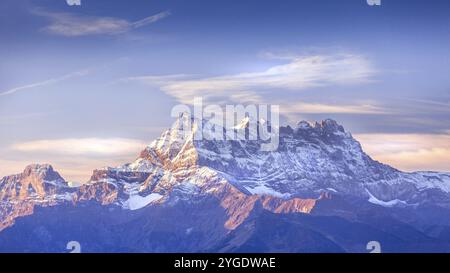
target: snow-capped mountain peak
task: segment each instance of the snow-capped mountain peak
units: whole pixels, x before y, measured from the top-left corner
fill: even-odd
[[[424,190],[435,188],[444,191],[450,184],[448,180],[430,182],[431,178],[417,174],[407,174],[373,160],[365,153],[357,140],[334,120],[328,119],[312,124],[305,121],[299,122],[295,130],[288,126],[280,128],[279,148],[272,152],[264,152],[259,150],[262,140],[222,140],[194,139],[195,130],[186,132],[185,128],[195,128],[197,123],[202,122],[183,114],[170,129],[166,131],[143,151],[136,161],[111,170],[110,172],[132,173],[133,178],[136,172],[148,174],[140,187],[140,191],[147,193],[159,190],[155,193],[166,195],[179,188],[191,187],[193,180],[195,185],[202,185],[199,190],[190,191],[180,190],[175,192],[194,193],[217,190],[224,183],[228,183],[246,195],[266,195],[286,199],[298,197],[305,198],[316,198],[325,189],[331,188],[339,194],[352,195],[368,199],[373,198],[386,202],[397,199],[412,203],[416,201]],[[248,124],[250,119],[246,118],[240,124]],[[386,188],[396,188],[387,192]],[[397,189],[402,184],[403,190]]]
[[[7,176],[0,179],[0,230],[14,223],[14,219],[20,216],[28,215],[33,213],[34,206],[48,206],[63,202],[72,200],[72,191],[66,181],[55,171],[51,165],[47,164],[33,164],[26,167],[22,173],[14,175]]]
[[[216,200],[226,211],[228,219],[225,224],[226,229],[233,229],[240,225],[257,206],[273,212],[300,212],[309,213],[317,204],[335,195],[365,200],[369,203],[388,207],[409,206],[432,202],[449,207],[450,175],[442,173],[405,173],[371,159],[363,150],[359,142],[336,121],[329,119],[313,124],[303,121],[293,129],[289,126],[279,128],[279,147],[273,151],[263,151],[259,148],[264,141],[257,139],[230,140],[226,139],[198,139],[195,134],[208,122],[182,115],[174,124],[140,153],[136,160],[118,167],[95,170],[89,182],[79,187],[70,187],[50,165],[30,165],[20,174],[3,178],[0,182],[0,201],[4,201],[0,212],[5,220],[0,228],[11,225],[16,217],[31,214],[35,205],[50,206],[65,202],[80,203],[93,200],[101,204],[118,206],[126,210],[137,210],[149,206],[174,206],[180,202],[197,203],[201,200]],[[238,130],[247,129],[249,119],[244,119]],[[226,134],[227,130],[219,126],[215,129]]]
[[[51,194],[55,193],[60,189],[68,186],[65,180],[58,173],[54,171],[52,166],[48,164],[33,164],[28,166],[27,166],[21,174],[6,176],[0,180],[0,200],[17,198],[23,200],[30,198],[44,198]]]
[[[24,170],[22,174],[23,177],[30,176],[36,176],[40,178],[44,181],[54,181],[64,183],[64,179],[58,174],[60,173],[55,172],[53,168],[50,164],[32,164],[27,166]]]
[[[307,130],[312,128],[312,125],[307,121],[303,121],[305,120],[298,122],[297,127],[295,128],[302,130]]]

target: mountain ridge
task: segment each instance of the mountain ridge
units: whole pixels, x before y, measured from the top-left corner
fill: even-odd
[[[0,230],[11,229],[18,218],[31,217],[35,207],[72,206],[84,206],[93,202],[105,207],[134,212],[159,208],[165,210],[180,206],[184,209],[209,204],[217,206],[218,214],[210,216],[223,224],[219,234],[228,234],[250,220],[252,214],[259,214],[263,211],[283,215],[295,214],[332,215],[353,221],[358,218],[359,209],[347,204],[339,210],[341,200],[361,200],[360,206],[371,210],[377,207],[391,211],[414,211],[417,207],[438,206],[445,211],[449,208],[450,174],[431,172],[404,173],[370,158],[351,134],[335,121],[330,119],[315,123],[299,122],[295,128],[288,126],[279,128],[279,147],[273,152],[260,151],[262,140],[196,140],[196,122],[205,122],[181,116],[172,126],[142,151],[135,161],[113,168],[109,167],[93,171],[90,181],[78,187],[70,187],[49,164],[28,166],[22,174],[4,177],[0,181],[1,220]],[[234,127],[235,131],[248,129],[248,122],[242,126]],[[325,210],[319,208],[330,202],[335,205]],[[193,130],[185,130],[186,126],[192,126]]]

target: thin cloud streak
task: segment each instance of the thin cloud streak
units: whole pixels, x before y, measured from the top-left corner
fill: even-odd
[[[302,114],[389,114],[389,112],[384,108],[369,104],[357,105],[343,105],[316,103],[304,103],[300,102],[300,103],[289,104],[281,107],[280,110],[282,113],[289,114],[293,114],[297,113]]]
[[[0,93],[0,97],[2,96],[9,95],[13,94],[17,92],[38,87],[50,85],[55,84],[69,80],[75,78],[87,76],[99,71],[107,68],[119,61],[126,59],[127,58],[119,58],[112,61],[95,67],[91,67],[67,74],[60,77],[50,79],[35,83],[13,88]]]
[[[70,138],[68,139],[63,139],[37,140],[19,143],[14,144],[11,148],[17,151],[26,152],[54,154],[75,155],[81,155],[102,156],[109,155],[113,156],[122,155],[127,155],[136,153],[145,147],[145,142],[135,139],[113,138],[101,139],[103,138]]]
[[[103,34],[112,35],[124,33],[135,29],[143,27],[161,20],[169,16],[171,12],[165,11],[134,22],[123,19],[110,17],[81,16],[68,13],[63,13],[51,12],[39,9],[33,11],[34,14],[46,18],[50,21],[49,25],[43,28],[43,31],[53,34],[71,37],[91,35],[98,35]]]
[[[90,71],[91,70],[87,69],[85,70],[79,71],[67,74],[63,76],[56,78],[54,78],[39,82],[13,88],[0,93],[0,96],[4,96],[13,94],[17,92],[35,88],[38,87],[55,84],[63,81],[78,77],[80,77],[88,75]]]
[[[136,154],[132,154],[125,156],[105,156],[101,157],[81,156],[66,156],[62,155],[58,156],[52,155],[45,155],[37,154],[32,156],[32,158],[28,157],[19,159],[19,158],[12,160],[0,159],[0,178],[14,174],[22,173],[26,166],[33,163],[47,163],[52,165],[57,172],[59,172],[62,177],[68,181],[73,181],[81,183],[87,182],[91,177],[93,170],[99,169],[108,166],[117,166],[131,161],[135,158]]]
[[[134,80],[158,87],[163,91],[183,103],[192,103],[192,98],[201,96],[206,100],[213,100],[219,98],[226,98],[230,102],[239,102],[232,99],[238,95],[242,97],[259,97],[263,98],[267,91],[276,89],[279,97],[288,92],[300,91],[310,88],[338,85],[349,85],[367,83],[372,82],[372,77],[376,72],[369,61],[361,56],[349,54],[340,54],[338,55],[321,55],[294,57],[288,60],[284,58],[285,64],[277,65],[261,72],[246,72],[233,75],[185,79],[180,79],[178,75],[153,76],[129,78],[125,80]]]
[[[355,138],[360,141],[365,151],[375,159],[388,164],[405,171],[415,171],[424,170],[445,171],[450,172],[450,131],[444,134],[356,134]]]
[[[15,143],[8,148],[14,152],[14,160],[0,159],[0,177],[22,172],[24,168],[32,162],[49,163],[65,178],[71,181],[84,182],[88,181],[93,170],[108,166],[115,166],[130,162],[146,147],[147,143],[138,139],[118,138],[69,138],[65,139],[47,139]]]

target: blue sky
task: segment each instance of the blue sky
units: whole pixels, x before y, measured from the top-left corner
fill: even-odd
[[[284,123],[292,123],[304,119],[312,121],[330,117],[336,119],[357,137],[371,156],[405,170],[435,170],[450,171],[450,76],[450,2],[445,0],[382,0],[382,6],[368,6],[365,0],[257,1],[144,0],[134,1],[112,0],[81,0],[82,6],[68,6],[65,0],[2,0],[0,7],[0,176],[18,172],[30,162],[50,162],[68,179],[86,180],[93,168],[123,163],[133,159],[141,148],[171,124],[170,109],[178,103],[189,103],[194,96],[201,96],[210,103],[274,103],[280,105]]]

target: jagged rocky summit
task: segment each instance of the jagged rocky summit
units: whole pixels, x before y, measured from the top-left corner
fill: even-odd
[[[450,174],[431,172],[406,173],[371,159],[362,149],[360,144],[337,122],[329,119],[318,123],[300,122],[294,127],[287,126],[279,128],[279,147],[270,152],[259,149],[264,142],[257,140],[196,140],[194,131],[186,133],[184,125],[202,122],[183,115],[165,132],[142,151],[135,161],[118,167],[95,170],[90,180],[79,187],[72,187],[49,165],[29,165],[22,174],[4,177],[0,181],[0,243],[0,250],[20,249],[21,244],[32,250],[34,246],[53,251],[64,236],[53,229],[61,226],[69,235],[72,230],[89,230],[95,242],[90,251],[120,251],[125,248],[132,252],[150,251],[157,252],[188,251],[255,251],[260,252],[277,250],[291,252],[340,251],[364,251],[364,240],[358,241],[364,225],[368,226],[367,234],[386,239],[392,251],[447,249],[446,235],[450,225],[449,208]],[[15,238],[19,232],[30,231],[48,239],[34,245]],[[348,230],[356,230],[354,236],[326,229],[327,226],[348,225]],[[234,130],[248,130],[248,122],[243,122]],[[263,237],[278,234],[279,247],[275,241]],[[270,229],[279,225],[286,233]],[[405,238],[404,229],[415,236]],[[154,240],[155,236],[166,238],[170,241]],[[292,243],[293,238],[299,239],[299,244]],[[92,228],[99,220],[101,225]],[[102,231],[102,236],[93,236]],[[419,239],[425,243],[417,245]],[[120,234],[129,239],[124,241]]]

